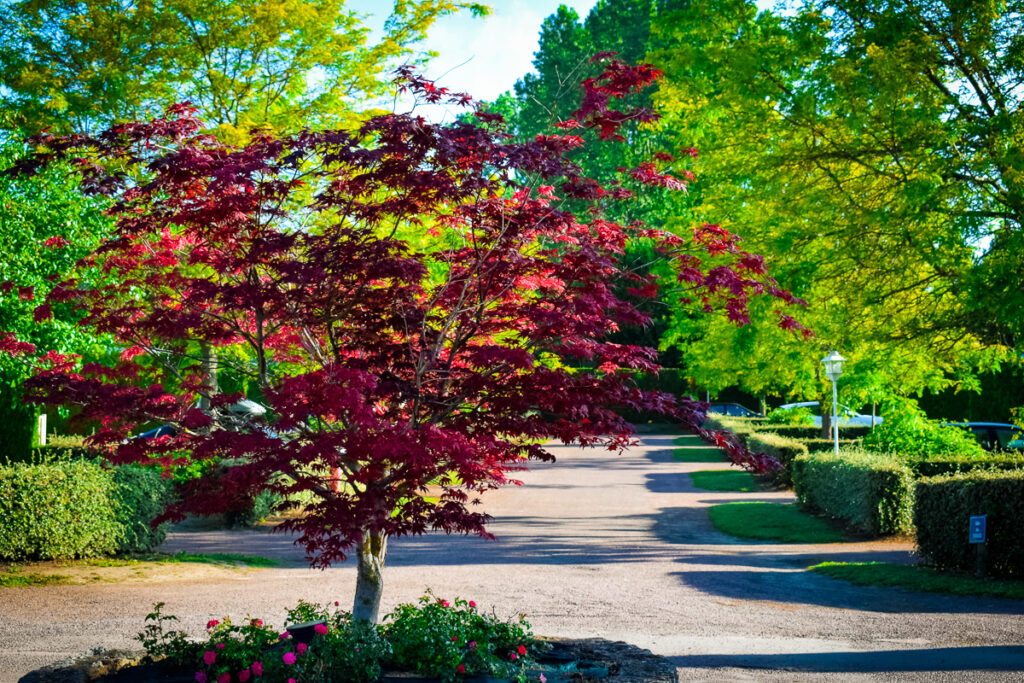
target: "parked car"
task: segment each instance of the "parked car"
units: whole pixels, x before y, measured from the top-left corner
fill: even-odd
[[[761,413],[752,410],[738,403],[722,403],[717,402],[710,403],[707,412],[713,414],[736,417],[764,417]]]
[[[876,426],[882,423],[883,420],[881,416],[874,416],[858,413],[845,405],[839,404],[838,408],[840,420],[840,426]],[[822,420],[818,401],[809,401],[807,402],[801,402],[785,404],[778,407],[779,410],[785,410],[799,408],[810,408],[813,414],[814,426],[821,428]]]
[[[248,399],[243,399],[229,406],[228,410],[235,415],[250,418],[254,418],[263,417],[266,413],[266,408]],[[141,438],[146,439],[167,436],[173,437],[177,435],[177,430],[175,426],[171,424],[165,424],[141,433],[130,438]]]
[[[985,450],[990,451],[1024,450],[1024,432],[1021,428],[1011,424],[987,422],[967,422],[965,423],[949,423],[953,426],[959,427],[972,433],[978,442]]]

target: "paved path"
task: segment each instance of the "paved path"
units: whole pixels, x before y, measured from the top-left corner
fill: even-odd
[[[1021,602],[949,597],[878,588],[863,588],[803,571],[806,566],[825,559],[909,561],[911,548],[903,542],[800,546],[742,541],[714,532],[703,508],[734,499],[787,500],[789,493],[741,494],[711,493],[694,489],[686,472],[727,466],[673,462],[671,436],[644,436],[642,445],[618,457],[591,449],[555,446],[558,463],[539,465],[522,477],[526,486],[497,492],[486,501],[499,542],[457,537],[429,536],[393,542],[386,572],[385,608],[418,598],[429,585],[439,596],[469,598],[503,616],[526,610],[537,634],[624,640],[672,658],[683,680],[723,681],[916,680],[925,681],[1024,681],[1024,606]],[[192,532],[171,534],[164,549],[255,554],[278,557],[290,565],[279,569],[225,572],[199,580],[0,589],[0,681],[13,681],[36,666],[98,646],[131,646],[144,616],[158,600],[196,634],[210,617],[255,615],[281,625],[285,608],[300,600],[349,602],[354,590],[354,570],[350,564],[323,571],[308,570],[287,537],[265,533]]]

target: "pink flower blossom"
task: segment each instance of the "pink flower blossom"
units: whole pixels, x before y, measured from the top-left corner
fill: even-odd
[[[225,648],[225,644],[223,643],[217,643],[216,647],[219,649],[223,650]]]
[[[287,639],[290,635],[287,631],[286,631],[279,634],[278,638],[281,640]]]
[[[341,605],[340,604],[339,601],[334,601],[334,605],[337,606]]]
[[[468,603],[469,607],[474,608],[477,606],[475,602],[475,601],[470,600]]]
[[[238,679],[240,683],[246,683],[250,678],[251,673],[249,669],[242,669],[238,674]]]
[[[446,600],[442,600],[440,601],[443,607],[450,607],[450,603]]]
[[[206,627],[208,630],[213,628],[221,623],[217,620],[211,620],[207,623]]]
[[[295,679],[291,678],[289,678],[287,683],[296,683]]]
[[[195,681],[198,683],[207,683],[207,675],[203,672],[196,672],[195,677]]]
[[[296,648],[299,654],[303,654],[307,651],[308,647],[305,643],[299,643]]]
[[[451,640],[452,642],[456,642],[458,641],[458,637],[456,636],[451,636]]]
[[[540,674],[539,677],[539,679],[540,683],[546,683],[547,680],[544,674]]]
[[[217,683],[231,683],[231,674],[228,672],[224,672],[217,677]]]
[[[465,673],[466,669],[464,665],[463,664],[459,664],[456,669],[457,673],[461,674]]]
[[[475,648],[476,646],[476,645],[475,641],[471,641],[468,643],[468,647],[471,649]]]
[[[262,620],[258,619],[252,619],[251,621],[251,625],[255,627],[262,627],[263,623]]]
[[[287,652],[282,656],[283,662],[287,665],[291,665],[295,663],[296,657],[295,653]]]
[[[524,655],[527,653],[527,649],[524,645],[520,645],[517,649],[518,654],[520,655]]]
[[[208,650],[204,652],[203,659],[206,665],[211,666],[213,665],[216,659],[216,654],[213,650]]]
[[[326,635],[328,632],[328,627],[324,624],[315,624],[314,629],[315,633],[321,635]]]
[[[512,661],[516,661],[518,659],[518,655],[515,653],[511,653],[510,658]]]
[[[256,676],[262,676],[263,670],[262,663],[258,661],[252,663],[251,667],[252,673]]]

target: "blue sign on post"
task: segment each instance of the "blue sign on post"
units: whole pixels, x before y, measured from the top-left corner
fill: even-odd
[[[987,515],[970,516],[969,535],[969,544],[978,544],[986,542],[986,525]]]

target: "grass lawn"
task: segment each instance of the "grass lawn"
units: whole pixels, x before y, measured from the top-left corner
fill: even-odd
[[[31,562],[0,565],[0,587],[34,586],[60,584],[76,584],[100,581],[111,581],[110,577],[94,573],[88,576],[83,570],[90,568],[134,568],[134,575],[140,575],[148,568],[184,563],[201,564],[225,568],[264,568],[278,566],[278,562],[269,558],[229,553],[195,554],[180,552],[175,554],[149,553],[123,557],[82,559],[51,562]],[[62,568],[72,572],[72,574],[62,573]]]
[[[723,453],[719,448],[711,446],[695,435],[685,435],[674,438],[674,444],[681,447],[675,450],[673,454],[674,460],[682,462],[721,462],[725,460]]]
[[[724,492],[754,492],[762,490],[762,488],[752,474],[741,470],[732,469],[728,470],[706,470],[689,473],[695,487],[709,491]]]
[[[867,563],[849,563],[825,562],[808,568],[812,571],[859,585],[898,587],[919,591],[944,593],[953,595],[1024,599],[1024,581],[1016,581],[989,579],[978,579],[971,576],[942,573],[929,567],[902,565],[875,562]]]
[[[846,537],[824,520],[799,511],[795,504],[787,504],[756,502],[735,502],[709,507],[709,516],[715,528],[720,531],[738,537],[794,543],[834,543],[846,541]]]

